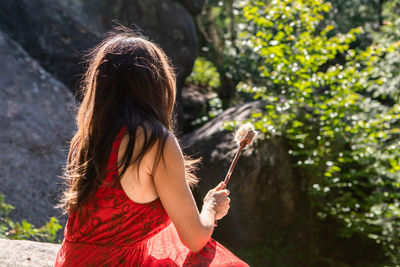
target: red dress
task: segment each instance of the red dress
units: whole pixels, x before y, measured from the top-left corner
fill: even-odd
[[[179,266],[249,266],[223,246],[211,238],[204,248],[196,253],[192,252],[182,244],[175,228],[164,209],[159,198],[149,203],[143,204],[136,203],[129,199],[122,188],[120,183],[113,183],[118,177],[117,171],[110,171],[106,177],[104,185],[99,188],[94,197],[86,206],[87,218],[84,223],[80,223],[75,213],[70,214],[64,233],[64,239],[57,256],[55,266]],[[119,146],[126,128],[122,127],[113,144],[108,164],[108,170],[116,170]]]

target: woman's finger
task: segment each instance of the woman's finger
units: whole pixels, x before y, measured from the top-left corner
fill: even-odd
[[[219,191],[225,188],[225,184],[223,181],[219,183],[216,188],[216,191]]]
[[[230,194],[229,190],[225,189],[221,190],[217,191],[216,190],[215,195],[219,196],[226,197]]]

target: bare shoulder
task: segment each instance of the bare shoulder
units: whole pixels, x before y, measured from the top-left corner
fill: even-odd
[[[167,167],[171,165],[175,165],[184,162],[184,158],[177,139],[173,133],[166,129],[165,128],[166,137],[165,141],[160,138],[158,138],[155,142],[145,153],[142,158],[142,162],[149,167],[153,167],[159,153],[162,153],[160,163],[163,162]],[[145,135],[149,136],[151,133],[148,129],[146,135],[143,127],[138,127],[135,138],[134,150],[132,155],[132,159],[136,159],[142,150],[145,140]],[[119,149],[118,158],[120,163],[128,146],[129,140],[129,133],[125,133],[122,139]]]
[[[164,156],[170,159],[178,160],[183,162],[184,159],[183,156],[179,143],[176,137],[170,132],[168,132],[168,134],[164,147]]]

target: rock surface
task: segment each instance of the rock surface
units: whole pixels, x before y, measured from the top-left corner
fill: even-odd
[[[53,207],[56,203],[60,189],[60,176],[62,172],[62,167],[66,162],[67,142],[74,129],[74,120],[72,112],[73,102],[72,95],[64,85],[49,74],[16,43],[5,34],[0,31],[0,56],[1,60],[0,83],[0,178],[0,192],[4,194],[6,202],[15,206],[16,210],[11,213],[11,217],[18,220],[26,219],[38,227],[45,223],[52,216],[56,216],[61,213]]]
[[[200,13],[202,9],[203,5],[204,7],[205,0],[175,0],[178,2],[182,4],[192,15],[196,15]]]
[[[46,243],[38,242],[22,240],[14,240],[0,239],[0,267],[11,267],[34,266],[42,267],[49,266],[54,266],[55,261],[57,253],[61,245]]]
[[[164,49],[175,65],[179,74],[177,83],[180,90],[186,76],[191,72],[192,66],[197,54],[197,36],[193,19],[187,10],[181,5],[171,0],[119,0],[115,1],[97,0],[59,0],[0,0],[0,29],[6,32],[23,47],[30,54],[41,63],[43,67],[68,86],[71,90],[75,90],[83,72],[82,55],[87,49],[91,48],[103,38],[103,34],[113,26],[112,20],[117,20],[126,25],[136,24],[145,31],[147,35]],[[196,5],[199,9],[202,1],[196,1]]]
[[[250,246],[262,243],[272,232],[281,230],[295,222],[297,212],[304,209],[299,208],[300,190],[300,179],[293,170],[284,142],[278,139],[263,141],[257,141],[243,152],[234,171],[229,184],[231,203],[231,208],[229,214],[219,222],[219,226],[216,230],[215,235],[217,239],[236,247]],[[200,204],[208,190],[223,180],[237,149],[237,144],[233,141],[232,132],[223,131],[223,121],[237,120],[242,121],[250,117],[251,112],[263,108],[263,102],[253,102],[228,109],[219,116],[192,133],[183,136],[181,142],[187,154],[203,157],[203,163],[198,173],[201,180],[197,192],[197,199]]]
[[[204,88],[194,85],[189,85],[191,86],[184,87],[181,95],[181,99],[177,101],[177,107],[181,107],[180,117],[179,115],[178,120],[179,130],[184,133],[192,132],[196,128],[192,124],[194,121],[202,116],[206,116],[208,112],[209,108],[209,102],[212,98],[217,96],[217,94],[208,90]]]
[[[16,41],[49,72],[73,89],[77,86],[77,82],[83,72],[83,66],[79,64],[84,51],[97,43],[101,38],[101,34],[96,29],[95,25],[89,21],[85,20],[85,16],[78,14],[73,10],[69,10],[60,5],[59,1],[45,0],[18,0],[12,1],[4,0],[0,0],[0,29],[7,33]]]

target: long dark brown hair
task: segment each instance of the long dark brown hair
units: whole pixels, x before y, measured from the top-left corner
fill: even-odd
[[[64,175],[67,183],[60,205],[64,208],[64,212],[77,212],[93,195],[104,180],[107,172],[106,168],[113,141],[120,128],[126,125],[129,136],[128,144],[118,168],[122,168],[118,178],[120,179],[131,164],[135,162],[139,164],[146,152],[158,142],[158,152],[153,168],[153,174],[157,165],[163,154],[163,148],[168,136],[168,131],[173,132],[173,121],[172,116],[175,100],[176,90],[174,70],[170,61],[161,48],[144,37],[124,27],[117,27],[98,45],[91,50],[87,56],[88,67],[83,80],[80,93],[83,98],[76,117],[77,130],[71,141],[69,153]],[[195,161],[185,158],[186,176],[190,185],[196,184],[197,179],[193,172]],[[139,128],[143,129],[144,137],[144,143],[137,156],[133,157],[136,133]]]

